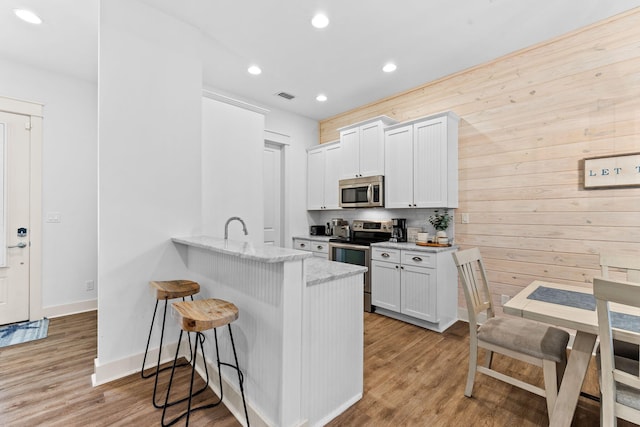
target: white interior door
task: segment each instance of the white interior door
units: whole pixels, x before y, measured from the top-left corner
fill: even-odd
[[[29,222],[30,214],[30,118],[26,116],[0,112],[0,203],[1,207],[0,212],[0,325],[29,319],[30,226]]]
[[[267,245],[282,246],[282,150],[280,146],[266,142],[264,149],[264,175],[263,179],[264,187],[264,243]]]

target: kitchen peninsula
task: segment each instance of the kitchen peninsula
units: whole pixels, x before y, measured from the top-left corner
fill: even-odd
[[[363,323],[362,276],[367,268],[313,257],[309,252],[270,246],[255,246],[249,243],[204,236],[172,238],[194,279],[200,282],[202,297],[215,297],[233,302],[239,309],[239,318],[233,325],[240,366],[244,374],[245,388],[252,425],[297,426],[307,423],[311,426],[325,424],[361,398],[363,391]],[[235,372],[223,369],[225,405],[235,414],[242,414],[242,408],[235,385]],[[228,337],[222,336],[220,349],[222,361],[232,357]],[[210,339],[205,343],[210,369],[214,371],[215,350]]]

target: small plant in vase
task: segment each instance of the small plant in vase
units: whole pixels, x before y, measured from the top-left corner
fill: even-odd
[[[448,211],[441,213],[436,209],[433,215],[429,217],[429,223],[435,228],[436,232],[436,242],[443,244],[448,244],[448,238],[446,232],[452,218],[448,213]]]

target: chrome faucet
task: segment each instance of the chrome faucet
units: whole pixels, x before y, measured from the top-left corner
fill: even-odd
[[[225,226],[224,236],[224,240],[228,240],[228,227],[230,222],[234,220],[235,220],[239,221],[242,225],[243,227],[243,231],[245,235],[248,235],[248,232],[245,223],[240,217],[234,216],[235,217],[231,217],[226,221]]]

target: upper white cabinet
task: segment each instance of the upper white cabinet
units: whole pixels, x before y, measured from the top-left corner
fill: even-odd
[[[339,142],[320,145],[322,146],[308,151],[308,175],[307,179],[308,189],[307,193],[308,199],[307,210],[339,209],[338,184],[340,169],[340,164],[342,148]]]
[[[383,175],[385,168],[384,145],[384,127],[398,122],[386,116],[379,116],[374,118],[345,127],[338,129],[340,132],[340,140],[342,147],[340,179],[344,179],[379,175]]]
[[[451,112],[443,113],[387,127],[384,132],[385,174],[385,208],[438,208],[443,207],[454,208],[458,207],[458,116]]]

